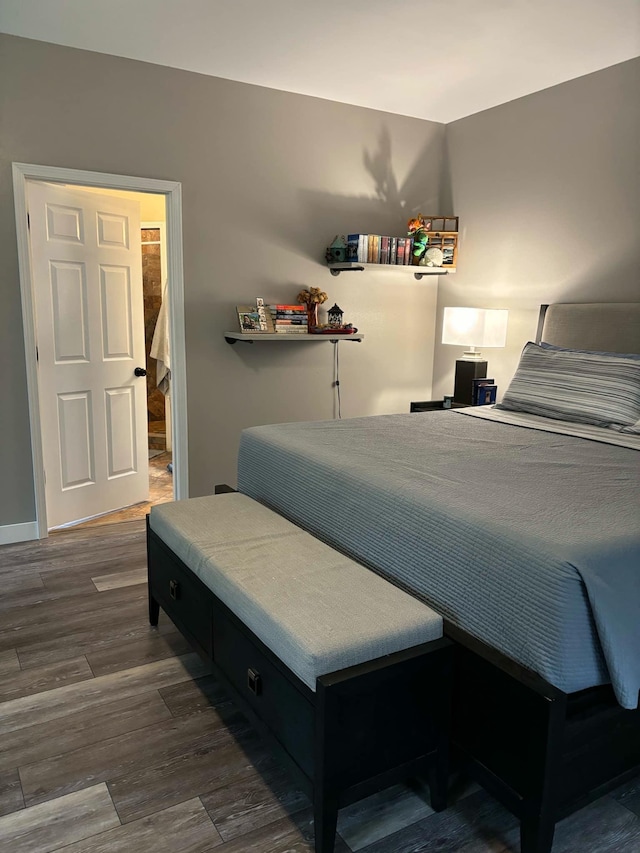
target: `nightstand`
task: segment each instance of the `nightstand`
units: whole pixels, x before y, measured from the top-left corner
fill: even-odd
[[[410,412],[413,413],[444,409],[443,400],[437,400],[435,401],[412,401],[410,404]],[[464,403],[460,403],[452,401],[450,408],[462,408],[469,407],[470,404]]]

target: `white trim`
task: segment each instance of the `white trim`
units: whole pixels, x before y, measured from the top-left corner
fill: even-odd
[[[46,512],[36,353],[36,338],[27,217],[27,180],[51,181],[85,186],[161,194],[166,196],[168,275],[169,283],[170,341],[172,361],[172,432],[174,483],[174,494],[176,499],[188,498],[188,449],[184,312],[184,298],[181,184],[177,182],[22,163],[12,163],[24,336],[36,512],[36,538],[47,537]]]
[[[38,526],[36,521],[0,526],[0,545],[4,545],[29,541],[38,539]]]

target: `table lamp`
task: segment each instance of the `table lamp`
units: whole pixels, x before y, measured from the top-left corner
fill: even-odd
[[[500,309],[486,309],[459,307],[444,307],[442,343],[467,347],[461,358],[456,360],[454,395],[454,402],[472,404],[473,380],[487,377],[487,361],[482,359],[479,347],[504,347],[506,340],[508,311]]]

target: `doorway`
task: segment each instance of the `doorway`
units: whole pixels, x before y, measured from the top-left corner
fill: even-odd
[[[21,164],[14,164],[14,183],[24,329],[34,470],[34,489],[36,497],[36,519],[38,538],[45,538],[49,529],[43,460],[43,415],[40,397],[37,342],[36,315],[33,308],[35,295],[33,283],[34,259],[30,257],[27,211],[27,181],[69,185],[76,190],[83,186],[90,192],[125,196],[132,192],[142,192],[148,200],[155,194],[166,204],[166,300],[168,311],[167,340],[171,353],[171,411],[168,442],[171,455],[173,493],[177,499],[188,496],[186,425],[186,386],[184,346],[184,311],[182,265],[181,208],[180,185],[171,182]],[[67,394],[69,415],[82,410],[82,401],[75,396]],[[122,413],[122,404],[111,388],[112,396]],[[157,218],[146,217],[146,223],[157,223]],[[112,480],[122,475],[117,469]],[[83,435],[83,429],[76,429],[76,435]]]

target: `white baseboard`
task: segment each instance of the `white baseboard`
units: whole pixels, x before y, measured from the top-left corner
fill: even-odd
[[[36,521],[24,523],[0,526],[0,545],[24,542],[38,539],[38,526]]]

